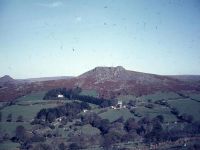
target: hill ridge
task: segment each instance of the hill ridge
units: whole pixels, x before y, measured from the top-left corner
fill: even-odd
[[[27,82],[20,82],[14,86],[8,83],[6,88],[0,88],[0,101],[5,100],[13,100],[17,97],[21,96],[34,91],[48,90],[50,89],[62,87],[71,88],[78,86],[83,89],[92,90],[96,91],[100,97],[107,98],[115,98],[121,95],[133,95],[138,96],[146,94],[153,93],[157,91],[169,91],[192,90],[196,90],[200,91],[200,83],[194,85],[193,82],[186,82],[170,76],[151,74],[127,70],[120,66],[115,67],[97,67],[82,74],[76,77],[68,79],[49,80],[45,81]]]

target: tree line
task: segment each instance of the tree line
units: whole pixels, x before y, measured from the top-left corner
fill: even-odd
[[[78,113],[79,113],[85,109],[91,109],[91,108],[88,103],[84,102],[71,102],[73,103],[68,103],[64,105],[53,108],[45,108],[40,110],[37,114],[34,120],[33,124],[37,123],[42,124],[46,124],[46,122],[53,123],[56,119],[57,118],[65,116],[65,117],[67,120],[71,120],[75,118]]]
[[[46,100],[50,100],[54,99],[56,100],[61,98],[58,98],[58,94],[62,94],[64,97],[63,99],[73,100],[77,100],[93,104],[98,105],[101,107],[108,107],[114,105],[118,104],[117,103],[117,100],[113,99],[110,100],[102,98],[92,97],[94,96],[80,95],[80,94],[82,90],[80,87],[78,87],[71,89],[61,88],[53,89],[47,92],[44,97],[43,99]]]

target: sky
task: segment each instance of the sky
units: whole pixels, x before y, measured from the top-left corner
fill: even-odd
[[[200,74],[200,0],[0,0],[0,76],[7,75],[20,79],[25,78],[59,76],[76,76],[85,72],[98,66],[122,66],[129,70],[165,75],[196,74]]]

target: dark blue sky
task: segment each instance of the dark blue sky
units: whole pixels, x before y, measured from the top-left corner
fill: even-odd
[[[124,66],[126,69],[159,74],[200,74],[199,64],[200,64],[200,0],[64,0],[0,0],[0,76],[8,74],[16,78],[24,78],[45,76],[78,75],[97,66]]]

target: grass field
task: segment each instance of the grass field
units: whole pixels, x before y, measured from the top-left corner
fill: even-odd
[[[153,102],[157,100],[159,100],[166,99],[164,100],[173,99],[181,98],[177,93],[171,92],[155,92],[157,93],[141,96],[142,97],[139,97],[145,101],[149,100],[150,98],[152,101]]]
[[[63,100],[43,100],[44,94],[45,96],[46,91],[40,91],[42,92],[38,92],[32,93],[17,99],[16,105],[12,105],[4,108],[4,109],[1,110],[2,116],[2,121],[6,121],[8,114],[12,114],[12,117],[13,121],[16,121],[17,117],[21,115],[22,115],[24,120],[27,121],[29,121],[34,118],[37,113],[38,112],[42,109],[44,108],[48,108],[55,107],[61,104],[62,103],[72,102],[73,101]]]
[[[122,116],[124,119],[125,120],[126,120],[134,116],[128,109],[108,109],[107,111],[99,114],[101,118],[106,119],[107,119],[111,122],[115,121],[116,120],[120,117]]]
[[[2,120],[5,121],[6,121],[6,119],[8,115],[8,114],[12,114],[12,118],[15,122],[17,118],[17,117],[21,115],[22,115],[25,121],[29,121],[34,118],[37,113],[38,112],[43,108],[48,108],[57,106],[57,104],[55,103],[50,103],[52,104],[47,104],[41,105],[43,104],[31,105],[27,106],[13,105],[5,108],[1,110],[2,116]]]
[[[184,113],[189,114],[193,116],[195,120],[200,120],[200,103],[192,100],[188,98],[189,99],[182,99],[170,101],[169,102],[170,105],[178,109],[181,115],[182,114]]]
[[[96,97],[98,96],[98,93],[94,90],[82,90],[82,93],[81,91],[80,95],[84,95]]]
[[[100,132],[98,128],[93,127],[89,124],[85,125],[81,127],[79,127],[77,131],[76,130],[75,134],[82,134],[91,135],[100,134]]]
[[[19,98],[15,100],[20,101],[27,101],[25,100],[31,101],[38,100],[42,100],[44,96],[47,91],[42,91],[38,92],[34,92],[27,95]]]
[[[121,101],[126,104],[131,100],[136,100],[136,97],[132,95],[124,95],[117,98],[117,99]]]
[[[164,119],[164,122],[172,122],[177,121],[176,117],[173,115],[171,113],[169,109],[169,108],[156,105],[155,104],[153,109],[151,109],[144,107],[140,106],[142,107],[135,108],[136,113],[138,113],[144,117],[145,116],[149,116],[147,117],[153,118],[157,116],[158,115],[163,115]]]
[[[9,141],[5,141],[7,142],[0,143],[0,150],[17,150],[17,147],[21,146],[18,144],[20,143],[14,143]]]
[[[29,123],[27,122],[0,122],[0,131],[4,133],[8,133],[10,136],[14,135],[15,130],[17,126],[22,125],[27,129],[27,130],[32,129],[33,126]]]
[[[190,94],[189,93],[190,98],[194,99],[200,102],[200,94],[194,93]]]

